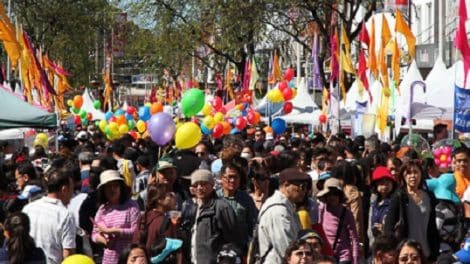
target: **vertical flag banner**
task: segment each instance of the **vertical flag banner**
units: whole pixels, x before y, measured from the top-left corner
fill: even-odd
[[[313,89],[316,90],[321,90],[323,87],[320,70],[320,67],[318,59],[319,49],[319,38],[318,34],[315,34],[315,35],[312,42],[312,51],[313,79]]]
[[[459,23],[457,27],[454,41],[454,45],[461,53],[464,66],[464,81],[463,88],[466,88],[467,74],[470,68],[470,49],[467,37],[466,28],[465,23],[467,19],[466,5],[465,0],[460,0],[459,5]]]
[[[456,86],[455,86],[454,109],[454,129],[462,133],[470,133],[470,89],[466,89]]]
[[[377,59],[376,60],[375,42],[375,21],[373,17],[372,19],[372,24],[371,29],[369,46],[368,51],[369,51],[368,64],[371,74],[373,75],[376,80],[378,76]]]
[[[416,38],[410,29],[404,18],[399,10],[397,10],[396,13],[396,18],[395,31],[403,34],[405,37],[407,43],[409,55],[410,55],[410,60],[411,62],[414,58],[415,52]]]

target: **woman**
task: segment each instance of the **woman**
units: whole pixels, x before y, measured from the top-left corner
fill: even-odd
[[[269,193],[269,188],[270,178],[266,168],[262,165],[255,161],[251,163],[250,169],[248,175],[250,179],[249,190],[250,195],[254,202],[258,211],[260,210],[262,205],[268,197]]]
[[[399,176],[399,180],[401,187],[394,194],[391,199],[388,213],[385,217],[384,226],[384,232],[390,234],[395,234],[396,238],[400,240],[407,238],[413,239],[419,242],[422,246],[424,255],[431,260],[435,260],[439,251],[439,236],[436,226],[436,216],[435,211],[436,201],[433,194],[424,190],[424,184],[423,173],[419,162],[412,160],[404,165],[400,171]]]
[[[94,225],[92,235],[93,242],[100,244],[105,247],[102,263],[117,263],[121,252],[131,243],[132,236],[137,229],[140,212],[137,203],[130,199],[130,190],[125,184],[123,179],[116,170],[106,170],[100,174],[100,183],[98,186],[100,206],[94,220]]]
[[[148,186],[147,191],[147,199],[148,199],[145,212],[141,219],[138,231],[134,233],[133,240],[134,243],[139,243],[145,245],[149,253],[154,241],[162,237],[175,237],[176,226],[172,225],[169,225],[169,218],[165,216],[166,213],[176,208],[176,200],[174,194],[166,191],[166,187],[162,185],[152,185],[154,184]]]
[[[409,240],[402,241],[398,247],[398,253],[399,251],[398,259],[398,263],[401,264],[411,263],[414,264],[419,264],[426,263],[426,261],[425,257],[423,253],[423,250],[419,242],[409,239]]]
[[[300,263],[305,264],[312,264],[313,262],[313,252],[309,244],[304,240],[300,239],[301,240],[296,240],[292,241],[288,247],[287,247],[285,255],[283,264],[296,264]]]
[[[146,250],[144,246],[141,246],[136,244],[132,244],[132,245],[124,250],[121,255],[120,255],[118,264],[145,264],[150,263],[149,257]]]
[[[29,234],[30,230],[30,224],[28,216],[21,212],[16,212],[10,214],[5,221],[4,226],[4,231],[3,233],[6,239],[5,246],[0,249],[0,262],[3,263],[19,264],[26,263],[46,263],[46,258],[42,249],[35,247],[35,243],[33,239]]]

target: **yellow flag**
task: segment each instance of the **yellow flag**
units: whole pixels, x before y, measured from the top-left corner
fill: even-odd
[[[368,62],[368,66],[371,72],[375,79],[377,79],[378,75],[377,61],[376,57],[375,44],[375,21],[373,17],[372,19],[372,23],[370,37],[369,48],[368,46],[369,53]]]
[[[407,44],[410,57],[410,61],[414,58],[415,52],[416,38],[410,29],[403,17],[400,11],[397,8],[396,13],[396,20],[395,31],[401,33],[405,36]]]
[[[341,32],[342,43],[344,47],[344,50],[342,46],[341,48],[340,59],[341,68],[342,70],[352,74],[356,74],[356,72],[352,63],[351,57],[350,54],[350,43],[346,33],[344,25],[343,26]]]
[[[256,65],[254,57],[252,58],[252,62],[250,66],[250,76],[249,89],[253,91],[259,78],[259,76]]]
[[[227,89],[230,99],[235,99],[235,94],[233,90],[232,84],[231,84],[233,77],[233,68],[232,70],[230,66],[228,66],[227,69],[225,84],[225,88]]]

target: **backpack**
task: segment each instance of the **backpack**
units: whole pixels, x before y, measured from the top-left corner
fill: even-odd
[[[268,210],[269,209],[274,206],[285,206],[284,204],[280,203],[276,203],[269,205],[265,210],[261,212],[257,219],[257,221],[253,231],[253,234],[251,242],[249,244],[248,254],[247,259],[247,263],[250,264],[259,264],[263,263],[266,257],[272,249],[273,248],[272,244],[271,244],[266,252],[262,255],[260,254],[259,239],[259,223],[261,219],[261,218]]]
[[[451,247],[458,246],[464,240],[466,233],[466,228],[464,216],[462,208],[449,201],[444,200],[440,200],[436,206],[436,214],[437,222],[442,224],[438,228],[439,234],[443,242],[448,243]]]

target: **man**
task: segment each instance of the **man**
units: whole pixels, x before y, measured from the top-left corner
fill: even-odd
[[[395,237],[391,235],[379,235],[375,240],[372,246],[372,259],[371,264],[393,264],[397,263],[397,241]]]
[[[237,220],[242,241],[244,242],[243,248],[241,249],[245,254],[248,249],[248,244],[256,222],[257,214],[257,210],[253,200],[247,192],[243,190],[240,190],[240,181],[242,174],[242,169],[231,162],[222,166],[221,184],[222,188],[217,191],[217,196],[224,199],[232,208],[234,210]]]
[[[191,239],[191,262],[196,264],[203,263],[213,264],[217,263],[217,254],[224,245],[231,243],[240,248],[242,242],[239,233],[236,217],[234,212],[230,205],[220,198],[214,198],[213,188],[214,184],[213,178],[211,172],[207,170],[198,169],[191,174],[191,184],[196,202],[196,208],[188,209],[191,213],[188,213],[192,226]]]
[[[195,153],[199,158],[201,161],[199,168],[204,169],[209,169],[210,167],[210,165],[214,159],[210,154],[208,151],[208,148],[206,144],[207,143],[201,142],[195,147]]]
[[[304,229],[306,230],[301,230],[299,233],[298,238],[306,241],[311,247],[313,254],[313,258],[315,259],[323,256],[323,240],[321,236],[316,232],[314,230],[308,229]]]
[[[144,155],[142,155],[137,158],[136,163],[136,168],[139,173],[136,177],[133,188],[133,192],[134,194],[138,194],[146,189],[147,187],[148,180],[150,173],[149,169],[150,163],[148,156]]]
[[[433,137],[434,143],[442,139],[446,139],[448,138],[448,134],[447,125],[445,124],[435,124],[433,128]]]
[[[452,165],[454,170],[454,174],[456,182],[456,192],[458,196],[462,199],[463,195],[466,190],[470,185],[470,150],[463,146],[455,149],[452,155]]]
[[[73,193],[73,183],[71,178],[69,172],[62,170],[51,172],[48,178],[47,185],[48,195],[27,205],[22,211],[30,217],[31,229],[30,234],[34,240],[37,246],[43,250],[47,258],[47,263],[59,264],[64,259],[74,253],[76,245],[75,241],[76,231],[76,226],[72,214],[68,211],[66,207],[70,201]]]
[[[305,197],[307,190],[307,185],[310,178],[308,174],[302,172],[297,168],[289,168],[282,170],[279,176],[279,188],[263,205],[260,211],[258,232],[259,234],[259,246],[260,256],[266,261],[263,263],[281,263],[287,247],[291,241],[296,239],[299,231],[301,228],[299,219],[296,212],[295,203],[301,202]]]
[[[328,158],[329,154],[328,150],[325,148],[314,148],[312,152],[312,156],[310,165],[311,171],[308,173],[313,181],[317,181],[319,176],[320,172],[318,168],[318,164],[320,160]]]
[[[133,164],[131,160],[124,159],[123,157],[126,147],[124,143],[124,141],[119,140],[115,140],[112,144],[113,157],[117,162],[117,164],[120,175],[122,175],[126,184],[131,189],[136,176]]]
[[[89,186],[89,178],[88,180],[89,173],[91,166],[91,164],[94,158],[93,153],[89,152],[81,152],[78,157],[79,161],[80,170],[81,176],[81,192],[83,192],[87,193],[90,191]]]

